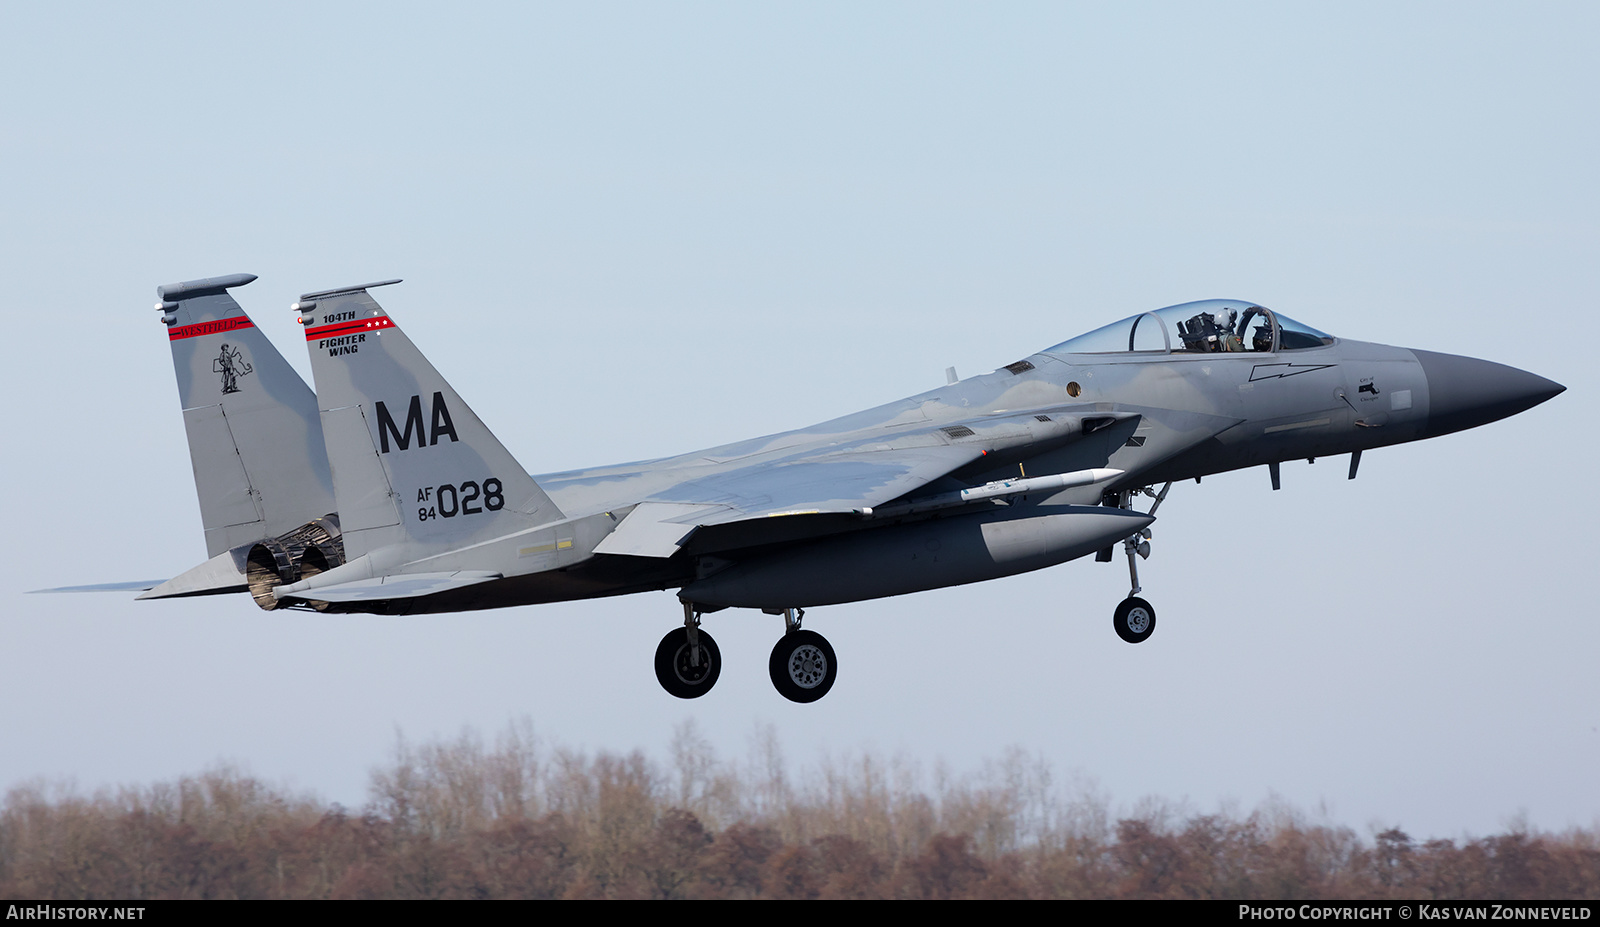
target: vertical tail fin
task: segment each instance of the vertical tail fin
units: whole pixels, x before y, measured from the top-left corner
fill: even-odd
[[[276,537],[335,511],[333,485],[314,394],[227,291],[258,279],[254,275],[240,274],[158,286],[159,304],[168,331],[209,557],[259,539]]]
[[[376,549],[404,543],[416,555],[456,548],[561,519],[564,515],[366,290],[400,281],[394,280],[357,287],[306,294],[297,305],[306,334],[347,557],[352,560]]]

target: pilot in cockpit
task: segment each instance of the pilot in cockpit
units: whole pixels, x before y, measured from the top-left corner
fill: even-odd
[[[1199,313],[1186,322],[1179,322],[1178,329],[1185,351],[1206,353],[1239,352],[1244,350],[1240,337],[1234,330],[1235,309],[1223,308],[1214,313]]]

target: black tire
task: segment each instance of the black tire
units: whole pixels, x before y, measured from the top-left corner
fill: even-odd
[[[1156,622],[1155,610],[1147,601],[1136,597],[1129,597],[1119,604],[1115,611],[1113,622],[1115,631],[1122,640],[1132,644],[1141,643],[1150,637],[1154,630]]]
[[[659,683],[669,694],[682,699],[697,698],[707,693],[715,684],[720,675],[721,661],[719,648],[712,637],[703,629],[698,631],[701,664],[697,667],[690,665],[691,653],[687,628],[679,627],[664,636],[657,648],[655,659],[655,668]]]
[[[833,649],[824,636],[810,631],[800,630],[785,635],[775,645],[769,661],[769,671],[774,687],[786,698],[797,703],[809,703],[821,699],[831,688],[837,676],[837,660]]]

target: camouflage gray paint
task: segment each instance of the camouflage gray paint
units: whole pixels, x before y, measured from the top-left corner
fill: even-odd
[[[450,610],[677,586],[692,605],[779,608],[841,602],[983,579],[1070,559],[1133,534],[1143,524],[1103,523],[1106,512],[1134,515],[1118,507],[1096,506],[1133,487],[1288,459],[1346,453],[1417,438],[1438,430],[1424,364],[1409,350],[1330,337],[1246,302],[1215,300],[1147,313],[981,376],[815,426],[663,459],[523,479],[510,456],[363,288],[308,295],[301,306],[336,474],[363,474],[338,488],[351,557],[384,549],[395,573],[478,571],[473,581],[406,602],[373,588],[346,606],[417,611]],[[1017,475],[1084,471],[1093,467],[1125,471],[1108,482],[883,521],[869,512],[875,506]],[[1547,380],[1484,362],[1460,359],[1506,408],[1528,406],[1560,391]],[[978,546],[989,554],[921,575],[909,555],[891,553],[900,534]],[[993,555],[983,528],[1033,518],[1040,554],[1020,559]],[[478,519],[456,516],[461,491],[488,478],[508,486],[506,508]],[[379,574],[355,564],[277,593],[288,598]],[[1197,338],[1198,321],[1228,321],[1223,337]],[[825,548],[848,536],[848,557]],[[440,444],[435,426],[459,423]],[[354,539],[382,527],[373,544]],[[890,530],[923,522],[914,532]],[[544,554],[527,563],[529,547]]]
[[[1137,594],[1136,559],[1155,513],[1133,510],[1134,496],[1160,483],[1264,464],[1302,458],[1352,453],[1352,479],[1362,450],[1458,431],[1521,411],[1559,394],[1564,387],[1532,374],[1480,360],[1335,338],[1245,301],[1209,300],[1137,315],[980,376],[813,426],[667,458],[530,477],[367,291],[378,284],[307,294],[298,305],[317,387],[314,397],[225,292],[255,278],[241,275],[161,288],[212,559],[145,597],[250,590],[261,605],[388,613],[449,612],[678,587],[686,625],[661,641],[656,672],[669,693],[695,698],[715,683],[718,650],[699,627],[701,614],[734,605],[785,614],[788,631],[771,658],[772,681],[791,700],[814,701],[834,679],[833,651],[819,635],[799,632],[800,609],[967,583],[1041,568],[1124,543]],[[1118,634],[1136,643],[1153,631],[1154,609],[1131,594],[1115,616]]]

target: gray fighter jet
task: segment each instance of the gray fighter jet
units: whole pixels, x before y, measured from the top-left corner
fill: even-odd
[[[160,287],[159,308],[170,333],[210,561],[147,591],[140,599],[248,591],[260,607],[391,614],[462,611],[677,588],[684,615],[656,649],[656,676],[669,694],[694,699],[713,688],[722,656],[701,618],[728,607],[760,609],[785,621],[768,666],[777,691],[798,703],[820,699],[836,680],[837,658],[825,637],[801,627],[804,609],[976,582],[1048,567],[1090,554],[1109,562],[1122,547],[1132,588],[1113,616],[1115,632],[1132,644],[1152,635],[1156,610],[1139,596],[1138,559],[1149,557],[1150,524],[1173,482],[1264,464],[1277,490],[1280,461],[1348,453],[1351,479],[1365,450],[1464,430],[1526,410],[1564,391],[1557,382],[1488,361],[1334,337],[1246,300],[1206,300],[1135,315],[984,374],[918,395],[813,426],[679,456],[530,477],[368,292],[398,280],[306,294],[293,308],[305,329],[316,393],[296,375],[227,292],[256,278],[239,274]]]

